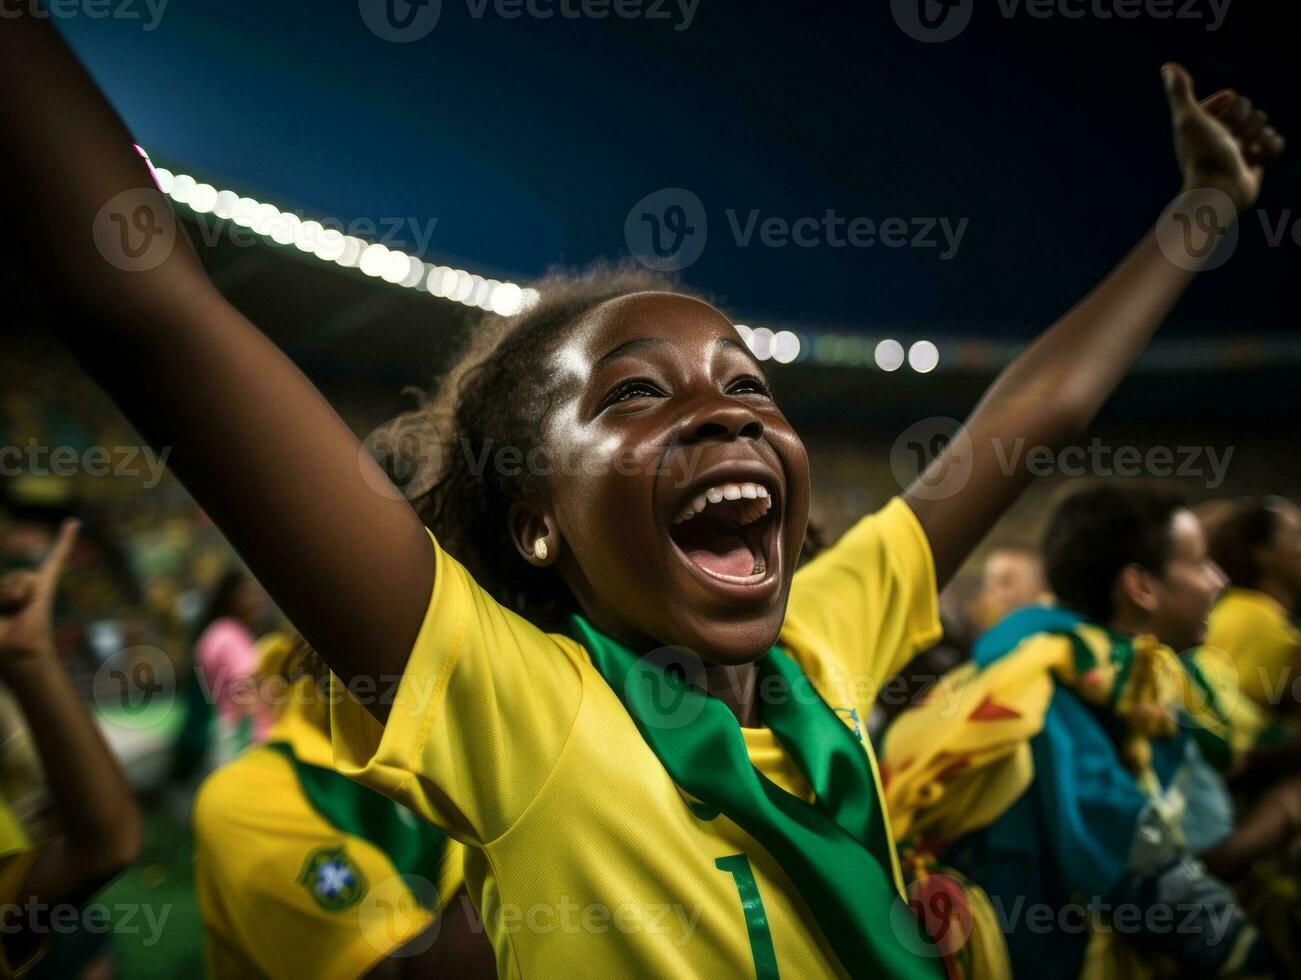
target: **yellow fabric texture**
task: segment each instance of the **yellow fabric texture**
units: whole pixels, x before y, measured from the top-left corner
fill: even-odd
[[[205,933],[206,975],[219,980],[260,976],[275,978],[357,978],[385,957],[420,934],[435,920],[431,912],[421,907],[384,853],[364,839],[338,831],[317,813],[301,790],[292,762],[271,748],[257,746],[208,776],[195,800],[195,881]],[[270,741],[288,742],[298,760],[317,767],[333,768],[325,688],[306,677],[290,686]],[[322,908],[301,879],[314,854],[335,853],[338,847],[364,884],[366,893],[343,909]],[[459,891],[463,880],[462,848],[451,843],[437,890],[444,906]]]
[[[1120,754],[1141,785],[1151,788],[1151,739],[1175,735],[1178,715],[1185,712],[1195,723],[1238,750],[1254,744],[1253,731],[1238,710],[1222,721],[1218,714],[1239,700],[1232,672],[1216,651],[1199,650],[1193,656],[1212,689],[1213,701],[1202,694],[1178,655],[1149,635],[1133,639],[1134,664],[1118,696],[1113,690],[1122,672],[1111,658],[1111,639],[1098,627],[1082,623],[1073,631],[1090,652],[1092,661],[1080,676],[1073,642],[1058,633],[1042,633],[1027,637],[1011,653],[980,670],[966,663],[941,678],[920,704],[901,714],[886,733],[882,750],[882,768],[893,832],[899,840],[952,839],[988,825],[1013,804],[1034,778],[1029,740],[1041,730],[1056,682],[1061,682],[1089,704],[1112,711],[1126,726]]]
[[[40,849],[32,844],[21,822],[13,812],[4,798],[0,795],[0,905],[8,905],[17,901],[32,865]],[[11,963],[3,942],[0,942],[0,980],[20,976],[42,956],[47,944],[42,941],[36,946],[22,963]]]
[[[1281,697],[1290,697],[1301,661],[1301,632],[1291,621],[1285,608],[1269,595],[1251,589],[1231,588],[1221,598],[1209,617],[1206,645],[1224,650],[1236,665],[1240,689],[1259,707],[1271,716],[1277,714]]]
[[[384,728],[349,694],[334,700],[332,727],[338,769],[396,798],[469,846],[465,860],[467,886],[483,916],[503,977],[632,976],[735,976],[754,969],[746,917],[734,876],[714,865],[719,858],[744,854],[752,869],[782,976],[840,976],[841,968],[792,884],[766,851],[726,817],[702,812],[680,793],[580,644],[565,635],[547,634],[493,601],[435,541],[436,575],[429,608]],[[926,537],[907,504],[895,499],[796,574],[779,644],[794,657],[830,706],[859,734],[882,681],[940,636],[934,568]],[[812,791],[768,729],[744,730],[752,764],[780,786],[809,800]]]

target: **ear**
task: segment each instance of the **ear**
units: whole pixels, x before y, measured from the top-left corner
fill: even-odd
[[[1132,563],[1123,569],[1117,587],[1120,594],[1130,603],[1146,614],[1154,613],[1159,603],[1158,581],[1149,571]]]
[[[536,567],[548,567],[556,561],[559,555],[562,541],[554,516],[547,509],[530,502],[517,502],[511,506],[508,518],[511,537],[521,557]]]

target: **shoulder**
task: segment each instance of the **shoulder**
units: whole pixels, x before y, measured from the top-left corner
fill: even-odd
[[[194,805],[194,822],[196,835],[201,840],[209,835],[227,837],[240,828],[255,823],[258,814],[273,811],[285,811],[287,802],[301,796],[291,764],[274,750],[264,746],[253,748],[236,759],[216,769],[202,783],[196,795]]]

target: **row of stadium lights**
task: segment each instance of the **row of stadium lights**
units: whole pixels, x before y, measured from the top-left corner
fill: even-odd
[[[904,345],[896,339],[885,339],[875,343],[863,337],[828,334],[814,335],[811,344],[790,330],[773,331],[763,327],[755,328],[738,324],[737,328],[755,356],[761,360],[771,360],[784,364],[800,360],[811,360],[816,363],[852,367],[868,367],[873,365],[885,372],[895,372],[907,364],[915,373],[926,374],[936,369],[939,362],[939,348],[930,340],[917,340],[905,351]]]
[[[153,168],[161,191],[197,213],[229,220],[283,246],[291,245],[318,258],[409,289],[422,288],[431,295],[505,316],[515,315],[538,301],[538,291],[442,265],[434,266],[399,250],[366,241],[229,190],[220,190],[187,174],[175,174],[163,168]],[[906,349],[898,340],[887,339],[874,343],[858,336],[815,335],[811,344],[792,331],[737,325],[737,329],[757,358],[785,364],[803,360],[854,367],[875,366],[885,372],[895,372],[906,364],[918,373],[929,373],[939,365],[939,350],[933,342],[921,339]]]
[[[291,245],[322,260],[358,270],[367,275],[405,288],[422,288],[434,296],[506,316],[520,312],[538,300],[537,291],[445,266],[432,266],[415,257],[380,243],[371,243],[266,203],[203,183],[186,174],[175,174],[163,168],[153,169],[161,191],[198,214],[211,214],[242,226],[283,246]]]

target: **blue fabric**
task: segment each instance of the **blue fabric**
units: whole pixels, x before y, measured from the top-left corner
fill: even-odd
[[[1059,910],[1073,900],[1085,902],[1112,894],[1124,875],[1135,830],[1147,803],[1136,782],[1123,765],[1111,736],[1101,720],[1070,691],[1056,688],[1041,733],[1030,741],[1036,777],[1028,792],[990,827],[961,841],[952,853],[953,864],[985,888],[1003,923],[1016,976],[1075,978],[1079,973],[1088,937],[1080,915],[1061,919]],[[1079,615],[1058,607],[1029,607],[1013,612],[978,640],[972,659],[983,668],[1009,654],[1026,638],[1037,633],[1067,633],[1084,621]],[[1047,929],[1033,924],[1034,908],[1054,910]]]
[[[1053,979],[1078,977],[1088,940],[1082,906],[1123,904],[1140,910],[1162,906],[1202,908],[1199,927],[1186,936],[1177,930],[1133,934],[1134,943],[1172,954],[1193,977],[1214,976],[1246,923],[1230,892],[1191,857],[1186,846],[1166,832],[1118,753],[1119,721],[1088,706],[1072,692],[1057,685],[1041,732],[1030,740],[1036,777],[1027,792],[989,828],[956,842],[945,857],[985,889],[1004,926],[1015,975]],[[1014,612],[978,641],[972,658],[983,668],[1012,652],[1025,638],[1038,633],[1070,634],[1085,620],[1064,609],[1032,607]],[[1200,751],[1184,727],[1173,738],[1152,740],[1153,769],[1162,791],[1190,777],[1189,760],[1198,761]],[[1207,912],[1228,911],[1227,928],[1211,929]]]

